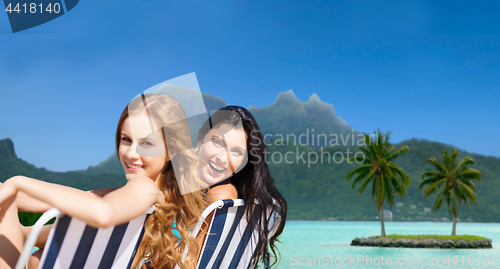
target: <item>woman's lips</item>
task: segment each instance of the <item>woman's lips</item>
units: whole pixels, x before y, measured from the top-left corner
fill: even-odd
[[[126,163],[126,166],[128,170],[133,172],[141,170],[144,166],[142,165],[132,164]]]
[[[218,176],[224,173],[227,169],[226,167],[218,165],[217,163],[210,160],[208,163],[209,169],[211,173],[215,176]]]

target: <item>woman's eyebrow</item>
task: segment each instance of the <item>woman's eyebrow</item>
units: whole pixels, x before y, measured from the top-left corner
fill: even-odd
[[[156,140],[152,138],[148,137],[146,137],[138,139],[142,142],[144,141],[149,142],[155,142]]]
[[[123,132],[121,133],[122,137],[126,137],[130,139],[132,139],[131,136],[129,136]],[[148,137],[145,137],[141,138],[134,138],[140,141],[144,140],[145,139],[149,139]]]
[[[246,149],[242,147],[238,146],[237,146],[234,148],[239,149],[244,152],[246,152]]]
[[[224,140],[224,137],[219,135],[217,135],[214,133],[213,135],[212,133],[212,138],[218,138]]]

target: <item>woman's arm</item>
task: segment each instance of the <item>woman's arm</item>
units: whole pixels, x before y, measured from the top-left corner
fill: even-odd
[[[51,206],[39,200],[33,198],[29,196],[22,192],[19,192],[17,196],[15,201],[18,209],[19,211],[33,213],[41,213],[46,211],[51,208]],[[3,183],[0,183],[0,188],[1,188]]]
[[[70,216],[78,218],[86,222],[91,226],[104,228],[126,222],[142,214],[146,209],[157,201],[160,194],[155,184],[150,178],[144,177],[138,177],[130,178],[125,186],[109,193],[102,197],[98,197],[92,193],[61,185],[49,183],[26,177],[20,176],[16,176],[6,181],[0,188],[0,219],[1,217],[3,208],[7,208],[12,203],[19,192],[24,193],[33,198],[57,208],[64,213]]]
[[[15,201],[19,211],[33,213],[42,213],[50,209],[51,207],[50,205],[39,200],[31,197],[25,193],[23,192],[19,192],[17,196]]]
[[[45,212],[51,208],[52,206],[46,203],[32,197],[23,192],[18,192],[15,200],[18,210],[23,212],[36,213],[41,213]],[[96,190],[89,191],[89,192],[101,197],[110,192],[119,188],[120,187],[107,187],[109,188],[104,188]],[[1,187],[3,183],[0,183],[0,189]]]

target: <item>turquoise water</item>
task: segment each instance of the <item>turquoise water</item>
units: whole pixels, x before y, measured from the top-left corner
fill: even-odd
[[[281,260],[277,268],[283,269],[288,268],[315,267],[323,268],[340,267],[346,267],[379,268],[383,267],[418,268],[434,268],[438,269],[451,268],[500,268],[500,223],[457,223],[457,234],[467,234],[483,236],[493,240],[493,248],[476,250],[470,249],[427,249],[405,248],[359,247],[350,246],[350,242],[356,237],[367,237],[380,234],[380,222],[340,222],[318,221],[287,221],[281,240],[284,246],[280,246]],[[452,223],[419,222],[385,222],[386,234],[438,234],[447,235],[451,234]]]

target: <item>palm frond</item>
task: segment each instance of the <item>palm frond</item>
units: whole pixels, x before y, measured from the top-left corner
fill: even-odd
[[[369,183],[373,181],[375,181],[374,178],[374,176],[369,176],[367,177],[366,178],[364,182],[363,182],[359,188],[359,192],[357,193],[362,194],[364,190]],[[374,184],[375,184],[375,182],[371,183]],[[372,173],[371,175],[373,175]]]
[[[372,137],[368,134],[364,133],[365,138],[365,142],[367,145],[366,148],[368,152],[369,150],[369,154],[367,153],[368,156],[370,156],[370,158],[375,160],[378,156],[377,157],[376,145],[376,141],[373,141]],[[369,142],[367,143],[366,142],[367,140]],[[360,149],[362,148],[361,146]]]
[[[372,166],[370,165],[362,165],[357,167],[346,175],[345,180],[348,181],[356,174],[362,173],[365,170],[363,169],[369,168]]]
[[[430,195],[436,192],[442,184],[446,183],[446,179],[443,179],[436,181],[425,189],[424,194],[424,199]],[[419,187],[420,189],[420,186]]]
[[[418,189],[421,189],[426,186],[429,186],[435,183],[436,182],[443,180],[445,181],[449,178],[443,177],[429,177],[422,181],[420,185],[419,184]],[[437,186],[440,187],[441,185]]]
[[[411,181],[407,173],[400,167],[390,162],[389,167],[393,170],[393,174],[397,175],[400,179],[404,185],[406,187],[408,187],[410,185]]]
[[[387,162],[383,159],[382,158],[379,162],[379,166],[383,169],[385,174],[386,174],[386,177],[391,178],[395,176],[393,175],[391,170]]]
[[[351,186],[351,189],[354,189],[356,185],[364,179],[366,178],[369,179],[371,178],[371,174],[374,172],[370,173],[372,171],[369,169],[365,169],[365,171],[359,174],[358,175],[354,180]]]
[[[482,175],[478,170],[474,169],[466,169],[468,170],[464,170],[456,174],[456,177],[460,180],[464,179],[471,180],[475,180],[479,182],[481,182],[481,175]]]
[[[435,157],[430,157],[432,158],[425,160],[428,162],[438,170],[439,172],[446,173],[448,172],[446,165],[437,160]]]
[[[396,151],[389,155],[386,159],[388,162],[392,162],[393,160],[398,158],[403,155],[409,152],[409,147],[407,146],[405,146],[400,149]]]
[[[398,177],[394,177],[388,179],[392,187],[393,187],[396,194],[403,196],[406,194],[406,189],[404,183]]]
[[[469,188],[474,192],[476,192],[477,191],[474,183],[473,183],[469,180],[467,179],[466,179],[459,181],[460,184],[464,184],[465,185]]]
[[[377,147],[376,149],[377,155],[379,158],[382,157],[384,151],[385,145],[386,143],[384,139],[384,135],[380,133],[380,130],[377,135]]]
[[[385,188],[384,188],[386,200],[388,201],[390,207],[392,208],[394,199],[394,196],[390,181],[390,178],[386,177],[384,177],[383,180],[384,180],[384,184]]]
[[[435,211],[436,210],[440,209],[441,206],[444,198],[444,194],[446,190],[446,189],[443,188],[436,199],[436,200],[433,207],[434,207]]]
[[[371,156],[373,155],[371,151],[368,149],[364,147],[358,147],[358,151],[361,151],[364,155],[365,153],[365,157],[370,158],[370,159],[376,156]]]
[[[470,157],[472,156],[468,156],[466,157],[460,161],[460,162],[453,171],[452,173],[454,174],[458,172],[460,170],[465,170],[467,169],[467,165],[475,164],[474,160]]]
[[[423,179],[427,177],[446,177],[448,176],[444,173],[439,171],[427,171],[429,172],[424,172],[421,177]]]
[[[462,182],[459,182],[461,188],[460,189],[460,190],[463,195],[462,200],[464,200],[465,203],[467,203],[467,199],[468,199],[477,205],[476,198],[475,190],[471,188],[467,185]]]
[[[452,171],[454,170],[456,165],[456,161],[458,153],[456,149],[457,148],[453,149],[451,153],[448,155],[446,150],[443,150],[442,154],[444,163],[447,169],[447,171]]]

